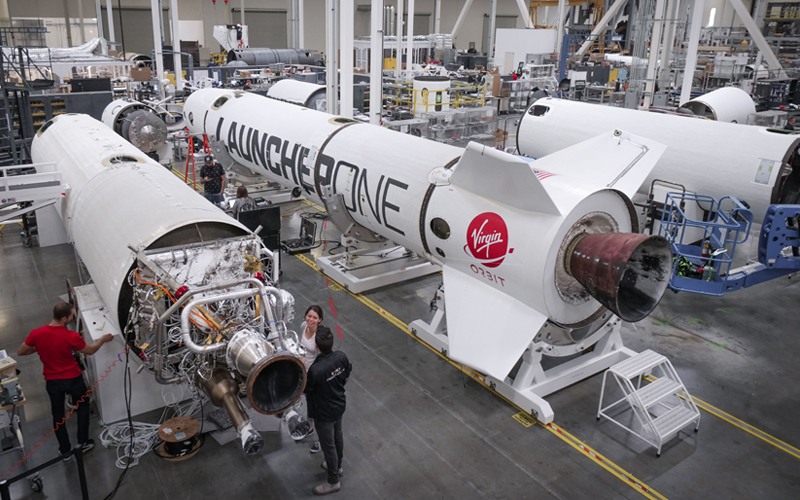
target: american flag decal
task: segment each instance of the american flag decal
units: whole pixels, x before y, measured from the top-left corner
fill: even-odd
[[[556,174],[551,173],[534,169],[533,171],[538,179],[541,181],[548,177],[556,175]]]

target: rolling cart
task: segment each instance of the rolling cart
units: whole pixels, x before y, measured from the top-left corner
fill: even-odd
[[[12,403],[0,407],[0,443],[2,443],[2,450],[0,456],[8,454],[18,456],[20,460],[26,455],[23,427],[25,420],[25,408],[26,400],[16,380],[16,363],[10,358],[4,358],[0,363],[0,384],[2,384],[2,401]],[[43,488],[43,481],[37,472],[27,477],[34,492],[41,492]],[[28,471],[27,461],[20,466],[23,471]]]

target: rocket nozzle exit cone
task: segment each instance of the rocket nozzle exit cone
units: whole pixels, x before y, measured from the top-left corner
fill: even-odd
[[[672,252],[668,242],[664,237],[629,233],[608,233],[604,234],[580,235],[573,240],[565,257],[567,270],[598,301],[622,319],[629,322],[636,322],[642,320],[656,307],[668,286],[672,267]]]

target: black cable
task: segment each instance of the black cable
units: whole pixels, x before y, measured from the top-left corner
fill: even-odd
[[[195,450],[199,444],[199,440],[197,436],[191,436],[193,437],[175,443],[169,442],[164,442],[164,452],[170,457],[175,458],[183,456]]]
[[[326,220],[329,219],[329,215],[319,212],[303,212],[300,216],[301,218],[310,219]]]
[[[203,432],[204,420],[204,404],[202,396],[200,399],[200,405],[201,419],[200,423],[201,423],[199,434],[199,436],[202,436]]]
[[[202,435],[200,435],[190,439],[192,444],[190,448],[185,448],[175,443],[169,443],[160,440],[160,443],[165,443],[165,451],[168,451],[167,448],[172,448],[173,445],[178,446],[178,450],[177,454],[173,455],[172,454],[164,455],[159,451],[160,445],[155,446],[153,449],[154,454],[164,459],[173,459],[187,454],[201,447],[204,443],[204,439]]]
[[[16,411],[18,402],[14,402],[13,405],[11,415],[12,428],[13,430],[13,425],[15,414],[16,416]]]
[[[341,246],[341,242],[334,240],[319,240],[319,242],[308,248],[310,249],[314,249],[319,247],[324,243],[336,243],[337,245],[338,246],[333,248],[337,248]]]
[[[131,462],[134,449],[134,435],[135,431],[132,420],[131,411],[131,406],[132,390],[129,366],[129,350],[125,349],[125,366],[123,383],[124,395],[126,406],[127,419],[129,424],[130,434],[130,440],[129,455],[125,467],[119,476],[115,487],[103,500],[110,500],[114,498],[128,471]]]
[[[341,247],[343,247],[343,245],[340,244],[336,247],[334,247],[328,250],[328,254],[333,256],[334,255],[342,255],[340,254],[334,254],[333,251]],[[348,246],[344,246],[344,250],[342,253],[347,252],[347,249],[350,247]]]

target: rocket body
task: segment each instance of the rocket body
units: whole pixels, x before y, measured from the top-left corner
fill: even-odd
[[[797,183],[787,182],[790,176],[800,177],[800,167],[792,169],[800,139],[799,135],[793,135],[760,127],[597,105],[552,98],[537,100],[520,119],[517,136],[518,153],[534,158],[540,158],[579,143],[603,131],[618,129],[633,131],[638,135],[656,140],[668,148],[637,191],[641,195],[648,195],[653,181],[659,180],[682,185],[689,192],[717,197],[734,196],[748,203],[758,221],[762,219],[769,205],[777,203],[794,204],[800,202],[797,193],[790,188]]]
[[[325,204],[325,187],[340,198],[354,222],[421,255],[442,266],[447,296],[449,356],[484,372],[504,378],[546,320],[565,325],[587,324],[606,311],[564,268],[570,257],[570,242],[580,234],[630,233],[636,230],[634,211],[627,194],[639,186],[663,151],[662,145],[613,132],[536,163],[473,143],[462,149],[242,92],[207,89],[191,95],[185,105],[185,116],[192,132],[207,134],[212,142],[220,141],[234,160],[286,186],[302,188],[310,198]],[[579,178],[560,174],[561,169],[586,161]]]

